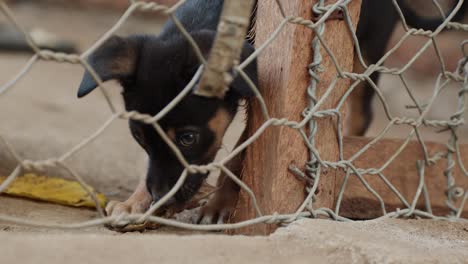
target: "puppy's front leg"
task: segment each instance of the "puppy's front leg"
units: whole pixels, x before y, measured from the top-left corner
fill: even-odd
[[[221,173],[217,182],[218,189],[208,203],[202,207],[199,217],[197,222],[201,224],[223,224],[235,208],[237,202],[240,189],[239,185],[232,180],[229,176],[225,175],[225,173]],[[240,175],[243,157],[243,155],[238,155],[225,166],[237,176]]]
[[[106,212],[108,216],[118,216],[124,214],[140,214],[144,213],[148,209],[151,204],[152,200],[151,194],[148,191],[146,184],[146,180],[143,176],[133,194],[125,201],[123,202],[114,201],[110,201],[106,207]]]

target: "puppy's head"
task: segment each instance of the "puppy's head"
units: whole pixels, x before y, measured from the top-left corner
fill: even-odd
[[[182,36],[175,36],[171,39],[161,39],[157,37],[135,36],[124,38],[114,36],[92,54],[88,61],[103,81],[114,79],[119,81],[122,87],[126,110],[155,115],[180,93],[192,78],[201,64],[191,46]],[[158,123],[190,164],[202,165],[211,162],[221,145],[223,136],[234,116],[240,99],[253,96],[251,89],[241,77],[236,77],[224,99],[202,97],[191,94],[187,96]],[[151,125],[131,120],[129,122],[132,135],[149,156],[150,162],[147,175],[147,187],[155,201],[165,195],[177,181],[184,169],[173,152]],[[203,174],[191,174],[175,196],[175,202],[182,203],[188,200],[197,192],[207,175]],[[191,35],[207,58],[215,37],[215,31],[200,31]],[[78,96],[82,97],[95,89],[97,85],[90,73],[86,72],[79,89]],[[245,70],[252,80],[257,83],[256,63],[252,62]],[[255,49],[246,42],[242,54],[242,59],[246,59]]]

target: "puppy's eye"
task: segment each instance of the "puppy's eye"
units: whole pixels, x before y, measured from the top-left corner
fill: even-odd
[[[186,147],[190,147],[198,143],[199,139],[199,134],[195,132],[189,131],[191,132],[184,132],[180,133],[177,137],[177,141],[181,146]]]

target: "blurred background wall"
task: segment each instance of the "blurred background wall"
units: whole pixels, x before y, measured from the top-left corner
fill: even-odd
[[[89,7],[105,7],[117,9],[122,9],[127,7],[129,2],[128,0],[6,0],[6,2],[42,2],[51,4],[51,3],[63,5],[75,5]],[[178,1],[176,0],[148,0],[145,2],[154,2],[167,5],[171,5]]]

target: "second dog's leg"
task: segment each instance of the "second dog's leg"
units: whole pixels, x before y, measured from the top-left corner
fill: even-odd
[[[351,136],[364,136],[371,122],[373,117],[372,108],[372,100],[374,93],[374,91],[370,84],[364,81],[361,81],[351,94],[348,99],[348,108],[345,127],[345,134]],[[355,55],[354,62],[354,71],[357,73],[363,73],[365,69],[362,66]],[[376,84],[379,77],[379,73],[374,73],[371,78]]]
[[[345,130],[345,134],[349,136],[364,136],[372,120],[373,116],[371,105],[374,92],[368,83],[360,83],[351,94],[348,100],[348,111],[346,121]]]

